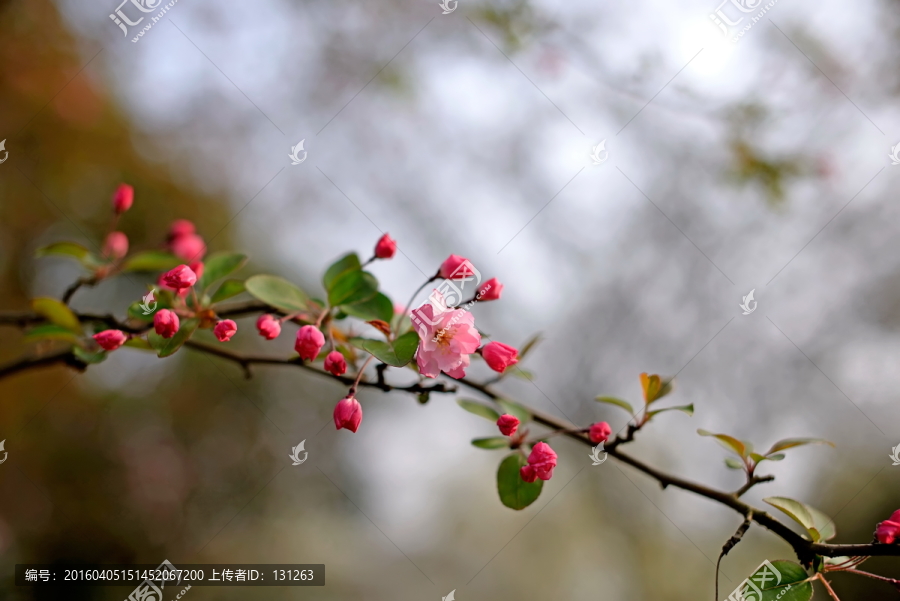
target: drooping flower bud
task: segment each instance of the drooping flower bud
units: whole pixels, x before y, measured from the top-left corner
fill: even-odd
[[[326,357],[324,361],[324,369],[336,376],[342,376],[347,370],[347,364],[343,355],[337,351],[331,351]]]
[[[349,430],[354,433],[357,431],[362,419],[362,409],[360,404],[353,396],[348,396],[337,403],[334,410],[333,416],[336,429],[344,428]]]
[[[312,325],[305,325],[298,330],[294,347],[301,359],[311,361],[315,360],[325,343],[325,337],[319,329]]]
[[[518,351],[514,347],[498,342],[490,342],[482,348],[482,355],[485,361],[491,369],[502,374],[508,366],[515,365],[518,361]]]
[[[397,248],[396,241],[391,238],[386,232],[378,241],[376,244],[374,253],[377,258],[382,259],[390,259],[395,255]]]
[[[256,326],[260,335],[267,340],[272,340],[278,337],[281,331],[281,325],[280,321],[270,314],[263,314],[257,319]]]
[[[160,309],[154,316],[154,328],[156,333],[164,338],[172,338],[177,332],[180,326],[180,321],[178,315],[172,311],[167,309]]]
[[[134,193],[133,187],[127,184],[123,183],[118,186],[115,192],[112,200],[115,213],[119,215],[130,209],[133,203]]]
[[[226,319],[218,322],[214,328],[214,334],[220,342],[225,342],[231,339],[237,331],[237,324],[232,320]]]
[[[112,259],[117,260],[122,258],[128,253],[129,243],[127,236],[123,233],[118,231],[114,231],[109,233],[105,241],[103,249],[103,255]]]
[[[514,416],[507,414],[505,414],[500,416],[496,423],[501,433],[507,436],[513,435],[517,430],[520,423],[519,419]]]
[[[128,339],[127,335],[122,331],[114,329],[105,330],[93,335],[93,338],[104,350],[109,351],[115,350],[122,346]]]
[[[196,282],[198,278],[191,268],[186,265],[181,265],[162,275],[161,279],[161,283],[174,290],[179,290],[192,287]]]

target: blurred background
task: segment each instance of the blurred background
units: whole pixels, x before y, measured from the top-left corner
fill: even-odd
[[[612,3],[462,0],[445,16],[435,0],[178,2],[135,43],[110,18],[117,0],[0,0],[0,135],[10,156],[0,167],[0,310],[25,310],[33,296],[59,296],[82,273],[71,260],[34,258],[35,248],[62,239],[97,248],[109,224],[109,195],[122,180],[136,186],[135,205],[120,223],[135,249],[157,247],[174,218],[193,219],[212,250],[240,250],[252,258],[240,274],[278,273],[319,296],[322,270],[347,250],[366,256],[384,230],[398,241],[401,253],[371,267],[389,296],[401,304],[450,252],[470,258],[482,274],[504,282],[503,300],[474,308],[478,328],[515,347],[540,331],[545,338],[524,364],[535,380],[506,379],[500,388],[511,397],[582,425],[606,419],[617,432],[628,420],[621,410],[592,401],[599,393],[640,400],[639,372],[678,375],[672,404],[695,403],[695,415],[666,414],[641,433],[630,452],[662,469],[733,491],[742,481],[722,464],[725,452],[696,428],[728,433],[766,447],[781,438],[816,435],[837,445],[796,449],[763,471],[778,477],[747,494],[750,503],[775,494],[803,500],[836,518],[839,542],[869,542],[876,523],[900,506],[900,471],[887,456],[900,441],[900,279],[898,177],[888,153],[900,140],[897,69],[900,2],[778,2],[734,44],[710,20],[716,1]],[[185,349],[167,360],[125,348],[83,374],[58,366],[0,380],[0,436],[10,457],[0,468],[0,596],[6,599],[59,598],[13,585],[15,563],[73,560],[108,563],[325,563],[328,584],[321,588],[191,588],[190,599],[439,599],[455,589],[457,599],[687,600],[712,599],[715,557],[742,520],[732,511],[679,490],[667,489],[614,460],[592,468],[584,446],[557,438],[559,466],[537,503],[518,513],[500,505],[494,483],[502,452],[474,449],[468,440],[496,433],[492,424],[459,409],[452,395],[435,395],[423,406],[410,395],[361,391],[366,419],[357,435],[331,428],[331,411],[345,387],[297,369],[260,368],[249,382],[235,365]],[[755,526],[721,564],[720,599],[765,559],[794,558],[786,543]],[[120,315],[145,292],[144,280],[119,278],[76,294],[75,309]],[[833,585],[843,601],[896,598],[890,586],[838,574]],[[246,317],[230,349],[288,356],[291,335],[264,345]],[[18,329],[0,329],[0,365],[28,350]],[[122,599],[131,589],[69,589],[71,599]],[[866,567],[899,577],[897,559],[872,559]],[[293,468],[287,454],[303,439],[310,461]],[[293,166],[287,154],[302,139],[309,160]],[[738,305],[752,288],[759,310],[745,316]],[[590,149],[605,140],[608,161],[593,165]],[[721,8],[731,20],[752,18],[731,3]],[[469,372],[478,379],[489,375],[480,361]]]

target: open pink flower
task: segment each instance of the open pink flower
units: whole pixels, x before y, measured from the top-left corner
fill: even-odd
[[[454,378],[463,378],[470,361],[469,355],[477,351],[481,340],[480,335],[474,325],[474,316],[467,311],[459,309],[442,311],[430,302],[421,306],[416,312],[419,323],[419,334],[421,338],[416,357],[420,373],[431,378],[437,377],[441,371]],[[443,305],[443,297],[436,291],[432,296],[438,306]]]
[[[875,536],[880,543],[886,544],[890,544],[894,543],[896,539],[900,538],[900,509],[893,513],[889,519],[879,523],[876,528]]]
[[[557,464],[557,455],[547,443],[543,442],[538,442],[533,448],[527,460],[528,464],[520,468],[520,475],[525,482],[534,482],[537,477],[545,481],[551,479],[553,471]]]

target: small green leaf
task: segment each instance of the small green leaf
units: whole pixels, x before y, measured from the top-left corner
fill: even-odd
[[[204,290],[212,283],[229,275],[240,268],[247,260],[247,256],[239,253],[221,252],[210,255],[204,262],[203,275],[198,283],[199,289]]]
[[[814,542],[827,541],[836,536],[836,528],[833,520],[821,511],[803,503],[786,497],[771,497],[763,499],[763,501],[779,509],[806,529],[810,537]]]
[[[361,263],[356,253],[351,253],[334,262],[326,271],[323,277],[323,285],[326,291],[330,292],[332,288],[340,277],[348,272],[361,270]]]
[[[409,332],[391,342],[362,338],[351,338],[349,343],[368,352],[384,363],[397,367],[402,367],[406,365],[412,360],[419,343],[418,335],[413,332]]]
[[[800,446],[812,444],[827,444],[834,448],[835,447],[834,443],[824,439],[814,438],[795,438],[791,439],[786,439],[776,442],[766,454],[767,455],[780,451]]]
[[[630,403],[621,399],[615,397],[605,396],[599,396],[594,399],[598,402],[615,405],[620,407],[627,411],[630,415],[634,415],[634,411]]]
[[[527,464],[525,457],[520,453],[516,452],[506,457],[501,463],[498,470],[497,479],[498,491],[501,501],[505,506],[517,510],[523,509],[531,504],[539,497],[543,484],[543,480],[537,479],[532,483],[525,482],[520,475],[520,468]]]
[[[328,291],[328,299],[330,306],[335,307],[342,305],[354,304],[370,300],[378,293],[378,281],[372,274],[362,271],[350,271],[339,277]]]
[[[83,332],[80,322],[73,312],[62,302],[52,298],[44,297],[32,299],[31,306],[34,311],[45,318],[50,322],[65,328],[79,335]]]
[[[531,381],[535,379],[534,373],[529,370],[521,368],[517,366],[512,366],[512,368],[508,373],[515,377],[528,381]]]
[[[742,458],[746,458],[749,452],[745,443],[731,436],[723,434],[716,434],[699,428],[697,431],[701,436],[711,436],[716,438],[723,447],[734,452]]]
[[[74,356],[86,364],[97,364],[103,362],[107,357],[107,352],[102,350],[98,351],[89,351],[77,346],[71,350]]]
[[[463,399],[459,399],[457,402],[461,407],[467,411],[496,423],[500,416],[494,409],[480,402]]]
[[[227,279],[221,284],[211,298],[210,303],[217,303],[240,294],[246,290],[245,283],[244,281],[235,279]]]
[[[648,415],[651,417],[657,414],[668,411],[681,411],[689,416],[693,416],[694,410],[693,404],[682,406],[677,406],[669,407],[648,412]]]
[[[772,461],[780,461],[784,459],[785,458],[785,454],[781,453],[778,453],[774,454],[765,456],[765,459]]]
[[[54,255],[59,256],[67,256],[75,258],[84,266],[88,268],[93,268],[101,265],[103,261],[82,245],[71,242],[57,242],[41,248],[36,251],[36,256],[41,257]]]
[[[139,253],[126,260],[122,267],[122,272],[145,272],[168,271],[186,262],[169,252],[158,251],[154,250]]]
[[[509,447],[510,442],[509,438],[503,437],[490,437],[488,438],[482,438],[474,439],[470,442],[473,446],[484,449],[496,449]]]
[[[810,577],[800,564],[784,560],[774,560],[769,566],[763,565],[748,578],[749,582],[741,592],[745,594],[746,598],[761,601],[808,601],[812,598],[813,592],[812,584],[806,581]],[[761,598],[756,591],[761,591]],[[776,573],[772,573],[773,568]]]
[[[393,303],[384,293],[379,293],[370,299],[358,303],[342,305],[341,309],[348,315],[352,316],[365,321],[380,320],[390,323],[394,316]]]
[[[767,458],[757,453],[749,453],[748,457],[754,461],[754,462],[758,463],[765,460]]]
[[[542,337],[540,333],[536,334],[530,339],[525,343],[519,352],[519,361],[522,361],[525,357],[538,343],[542,341]]]
[[[123,345],[126,346],[143,350],[154,350],[149,341],[143,338],[139,337],[134,337],[127,340]]]
[[[24,341],[27,343],[45,340],[53,340],[69,342],[75,344],[79,342],[80,338],[69,329],[55,324],[43,324],[32,328],[25,334]]]
[[[151,347],[157,351],[158,357],[162,358],[170,356],[179,350],[184,343],[189,340],[199,325],[199,320],[195,319],[186,319],[181,322],[178,332],[171,338],[167,339],[160,336],[154,331],[149,332],[148,337]]]
[[[277,276],[269,275],[255,275],[246,280],[245,285],[247,292],[259,300],[287,313],[299,312],[308,310],[309,297],[299,288],[290,282]]]
[[[740,461],[734,458],[730,457],[726,457],[724,461],[727,467],[731,469],[740,470],[744,469],[744,464]]]
[[[523,423],[530,421],[532,418],[530,411],[520,404],[503,399],[497,399],[497,403],[506,414],[512,415],[518,419]]]

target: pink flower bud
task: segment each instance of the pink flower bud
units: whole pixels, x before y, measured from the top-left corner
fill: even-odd
[[[220,342],[227,342],[232,338],[237,331],[237,325],[233,320],[227,319],[218,322],[214,328],[214,334]]]
[[[875,536],[880,543],[885,544],[890,544],[894,543],[896,539],[900,538],[900,510],[896,510],[889,519],[879,523],[876,528]]]
[[[382,259],[390,259],[395,255],[397,248],[396,241],[391,238],[386,232],[377,242],[374,253],[377,258]]]
[[[600,423],[595,423],[590,426],[589,435],[591,442],[598,444],[602,442],[606,442],[611,434],[611,428],[609,424],[605,422],[598,422]]]
[[[360,404],[353,396],[348,396],[340,401],[335,407],[333,415],[336,429],[346,428],[355,434],[362,420],[362,409]]]
[[[281,331],[281,325],[280,321],[270,314],[264,314],[259,317],[256,323],[259,334],[267,340],[272,340],[278,337]]]
[[[122,346],[126,342],[128,338],[126,334],[119,330],[112,329],[108,330],[105,330],[93,335],[93,338],[104,350],[109,351],[115,350]]]
[[[347,365],[344,357],[339,351],[331,351],[326,357],[324,361],[324,369],[336,376],[342,376],[347,370]]]
[[[456,255],[451,254],[442,264],[439,271],[439,276],[445,279],[451,279],[455,280],[464,278],[472,275],[472,269],[471,264],[466,258]],[[459,269],[467,263],[470,267],[463,269]]]
[[[103,255],[116,260],[122,258],[127,254],[129,246],[129,242],[127,237],[123,232],[113,231],[106,238],[103,249]]]
[[[294,347],[301,359],[310,361],[315,360],[325,343],[325,338],[321,331],[313,325],[305,325],[300,328],[297,334]]]
[[[195,234],[196,230],[195,226],[191,221],[183,219],[178,219],[171,224],[169,232],[169,241],[173,240],[179,237]]]
[[[533,448],[527,460],[528,464],[520,469],[520,475],[525,482],[534,482],[536,477],[546,481],[552,478],[553,470],[557,464],[557,455],[547,443],[543,442],[538,442]]]
[[[191,268],[186,265],[181,265],[162,275],[161,280],[162,284],[174,290],[179,290],[189,288],[196,283],[197,277]]]
[[[476,298],[480,301],[491,301],[500,299],[502,290],[504,286],[496,278],[492,278],[480,286]]]
[[[167,309],[160,309],[154,316],[153,322],[156,333],[164,338],[172,338],[177,332],[180,326],[180,321],[178,316],[174,312]]]
[[[133,187],[127,184],[122,183],[118,187],[115,192],[112,199],[114,210],[116,214],[121,214],[130,209],[133,203],[134,193]]]
[[[170,241],[169,248],[170,252],[180,258],[186,261],[194,261],[202,259],[206,252],[206,246],[203,238],[195,234],[190,234],[177,237]]]
[[[490,368],[496,372],[503,373],[508,366],[515,365],[518,361],[517,357],[518,351],[514,347],[498,342],[490,342],[482,348],[482,356]]]
[[[519,419],[514,416],[507,414],[505,414],[500,416],[496,423],[499,428],[500,432],[506,436],[510,436],[515,433],[520,423]]]
[[[196,276],[198,280],[202,277],[205,267],[203,262],[199,261],[196,261],[189,264],[189,266]]]

